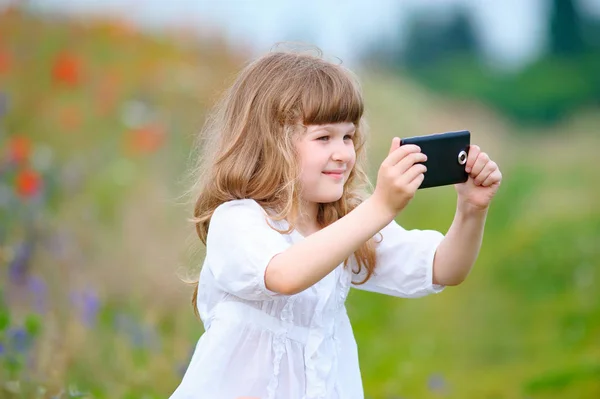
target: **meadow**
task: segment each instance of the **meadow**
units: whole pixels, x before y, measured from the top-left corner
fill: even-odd
[[[29,15],[11,8],[0,15],[0,398],[165,398],[177,387],[202,328],[190,305],[191,289],[181,279],[197,275],[204,252],[189,220],[190,210],[179,197],[186,188],[192,141],[210,107],[250,55],[231,51],[217,38],[198,43],[187,30],[147,34],[122,21],[100,19],[81,21]],[[520,127],[478,103],[437,95],[396,74],[372,67],[357,71],[363,82],[371,137],[369,150],[372,182],[393,138],[462,129],[471,130],[472,140],[498,161],[505,178],[490,210],[481,254],[468,280],[437,295],[409,300],[352,290],[347,304],[358,344],[366,397],[375,399],[410,398],[536,399],[600,397],[600,170],[596,159],[600,141],[600,109],[583,109],[550,127]],[[453,187],[421,190],[397,220],[406,228],[447,230],[453,218],[456,195]]]

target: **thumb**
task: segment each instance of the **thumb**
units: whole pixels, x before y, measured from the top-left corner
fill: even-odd
[[[388,155],[390,154],[398,148],[399,148],[401,140],[397,137],[394,137],[392,140],[392,142],[390,150]]]

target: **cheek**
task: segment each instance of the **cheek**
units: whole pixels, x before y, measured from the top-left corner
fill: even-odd
[[[352,172],[354,169],[356,161],[356,155],[354,152],[351,157],[349,159],[346,165],[347,168],[346,179],[347,180],[349,176]]]
[[[313,147],[311,150],[310,146],[300,147],[298,154],[299,154],[299,164],[301,169],[300,174],[301,180],[306,182],[314,179],[314,175],[316,170],[320,170],[321,166],[318,162],[317,152]]]
[[[349,157],[349,160],[347,164],[348,169],[352,169],[356,162],[356,152],[354,151],[351,152],[351,157]]]
[[[301,165],[307,169],[313,169],[316,167],[322,167],[322,163],[327,159],[327,156],[319,146],[314,146],[308,145],[301,149],[300,155]]]

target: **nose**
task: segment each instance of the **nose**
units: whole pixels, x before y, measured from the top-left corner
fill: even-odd
[[[332,160],[339,162],[349,162],[352,158],[354,151],[354,146],[343,142],[339,142],[341,143],[337,143],[332,154]]]

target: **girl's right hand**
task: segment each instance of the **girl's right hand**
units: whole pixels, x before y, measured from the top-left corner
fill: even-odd
[[[400,146],[400,137],[393,138],[391,147],[388,155],[381,165],[378,174],[376,187],[373,194],[382,205],[394,215],[403,210],[412,198],[423,181],[426,168],[421,162],[426,161],[427,157],[417,145],[409,144]]]

